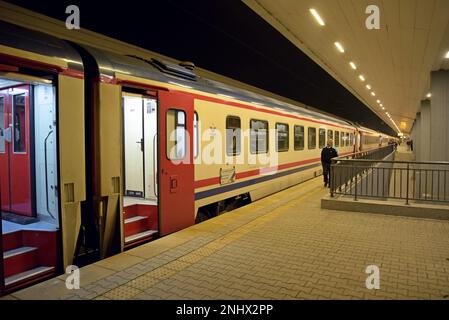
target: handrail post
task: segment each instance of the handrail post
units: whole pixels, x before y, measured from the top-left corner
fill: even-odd
[[[330,176],[330,195],[333,199],[334,195],[334,179],[335,174],[333,168],[334,164],[335,164],[332,159],[331,162],[329,178]]]
[[[407,176],[406,180],[407,178],[406,187],[406,205],[409,205],[409,163],[407,163]]]
[[[354,201],[357,201],[357,174],[356,170],[353,169],[353,172],[355,172],[355,196]],[[353,166],[354,168],[354,163]]]

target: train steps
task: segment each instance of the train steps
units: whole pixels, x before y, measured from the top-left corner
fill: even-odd
[[[19,230],[2,235],[4,251],[3,256],[5,283],[6,290],[12,290],[35,283],[43,279],[49,278],[55,274],[56,268],[56,261],[52,256],[47,254],[49,246],[55,245],[56,235],[45,232],[26,230]]]
[[[157,206],[142,204],[136,204],[125,207],[123,212],[124,216],[125,247],[127,249],[137,245],[154,239],[158,233],[157,222],[158,224],[157,215]]]

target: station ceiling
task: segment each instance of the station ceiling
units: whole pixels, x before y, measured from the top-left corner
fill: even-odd
[[[244,2],[300,49],[306,53],[388,123],[388,113],[402,132],[409,132],[420,106],[420,101],[426,99],[430,91],[430,71],[449,68],[449,59],[445,57],[449,50],[449,1],[445,0],[280,0],[244,0]],[[379,7],[380,29],[368,29],[365,25],[366,20],[372,12],[366,13],[366,9],[370,4]],[[323,27],[309,10],[314,8],[324,23]],[[344,54],[336,48],[335,42],[339,42],[344,50]],[[354,63],[356,69],[349,65],[350,61]],[[360,74],[365,80],[361,81]]]
[[[395,135],[394,125],[377,107],[362,84],[358,82],[357,74],[348,67],[348,59],[354,60],[374,89],[399,127],[401,121],[406,122],[406,133],[415,116],[420,100],[428,88],[428,72],[436,67],[436,56],[442,44],[438,42],[447,27],[448,0],[387,0],[381,3],[382,30],[364,35],[367,31],[356,31],[357,23],[365,17],[364,6],[357,3],[369,3],[364,0],[324,0],[320,1],[298,0],[247,0],[143,1],[128,0],[124,3],[113,3],[109,1],[62,0],[57,2],[46,0],[37,1],[17,0],[7,0],[9,2],[62,21],[66,20],[65,8],[71,4],[78,4],[81,12],[81,27],[180,60],[192,61],[199,67],[300,102],[376,130]],[[412,37],[404,35],[401,21],[396,32],[391,29],[397,22],[389,22],[389,16],[385,12],[396,8],[386,2],[399,3],[400,18],[409,23],[418,12],[427,13],[421,18]],[[320,28],[309,14],[311,3],[318,8],[326,20],[326,27]],[[344,55],[338,54],[333,46],[337,38],[347,49]],[[413,2],[416,8],[413,12],[404,14],[402,8]],[[428,12],[427,2],[433,3],[432,11]],[[430,27],[420,27],[430,20]],[[363,8],[359,17],[359,7]],[[424,38],[417,40],[418,34]]]

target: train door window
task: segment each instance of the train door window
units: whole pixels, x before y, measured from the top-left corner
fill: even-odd
[[[333,141],[334,137],[334,134],[332,130],[328,130],[327,133],[328,140],[332,139]]]
[[[316,128],[309,127],[308,130],[308,149],[315,149],[316,147]]]
[[[324,148],[324,147],[326,143],[326,130],[324,129],[319,129],[319,147],[320,149]]]
[[[335,147],[339,147],[340,143],[340,133],[339,131],[335,131],[335,137],[334,144],[335,142]]]
[[[268,144],[268,122],[261,120],[250,120],[250,151],[252,154],[267,153],[269,145]]]
[[[350,134],[350,146],[353,146],[354,144],[354,136],[351,132]]]
[[[25,101],[26,97],[24,93],[19,95],[15,95],[13,99],[14,103],[13,104],[13,134],[14,140],[13,147],[15,153],[26,153],[26,124]]]
[[[297,150],[303,150],[304,148],[304,127],[302,126],[294,126],[294,149]]]
[[[285,152],[289,150],[289,128],[288,124],[278,123],[276,123],[276,151],[279,152]]]
[[[5,151],[5,145],[4,128],[5,130],[4,121],[4,115],[5,111],[4,102],[4,97],[0,97],[0,153],[4,153]]]
[[[199,130],[198,125],[199,127],[198,115],[196,111],[194,113],[194,124],[193,122],[194,136],[193,142],[194,146],[194,158],[198,158],[197,157],[199,153]]]
[[[180,160],[184,158],[186,154],[186,116],[184,111],[175,109],[168,109],[166,116],[166,130],[167,128],[166,136],[166,140],[167,154],[170,160]]]
[[[231,156],[239,155],[241,151],[241,118],[234,116],[227,116],[226,121],[226,155]]]

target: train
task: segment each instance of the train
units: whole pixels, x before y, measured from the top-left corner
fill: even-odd
[[[2,216],[0,249],[0,294],[11,292],[62,273],[69,265],[83,266],[201,222],[322,174],[320,159],[321,150],[331,138],[340,156],[385,146],[394,137],[360,126],[335,116],[315,111],[299,103],[289,103],[197,75],[193,64],[184,62],[178,64],[160,59],[118,54],[0,21],[0,201]]]

